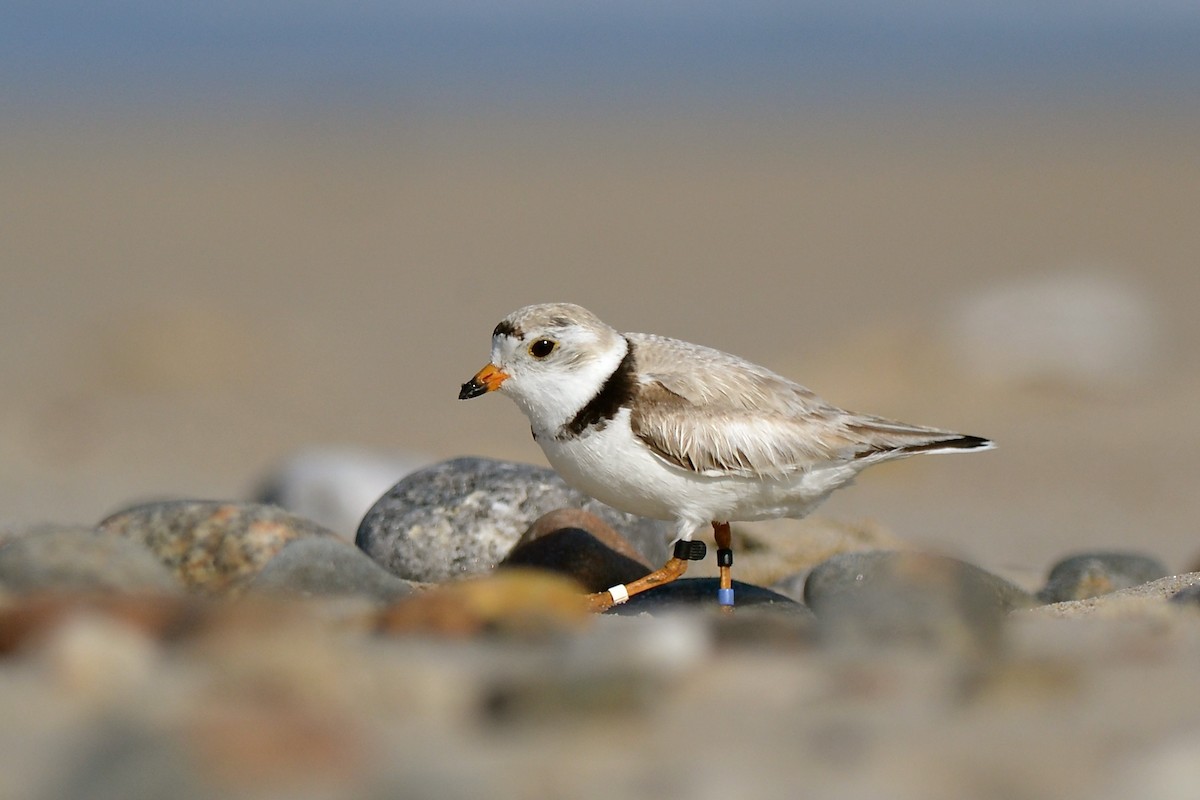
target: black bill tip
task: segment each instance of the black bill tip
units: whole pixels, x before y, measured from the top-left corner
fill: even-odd
[[[458,395],[458,399],[463,400],[475,398],[487,393],[488,387],[483,383],[472,377],[471,380],[463,384]]]

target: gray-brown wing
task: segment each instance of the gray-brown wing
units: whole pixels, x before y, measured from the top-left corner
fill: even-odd
[[[860,459],[875,461],[919,453],[983,448],[991,445],[986,440],[946,431],[850,413],[825,403],[811,391],[764,368],[711,349],[649,335],[629,334],[642,380],[631,423],[634,433],[662,459],[682,468],[708,475],[738,475],[750,477],[782,477],[822,464]]]

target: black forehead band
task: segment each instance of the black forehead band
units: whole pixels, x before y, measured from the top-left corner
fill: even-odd
[[[514,338],[521,338],[525,335],[520,328],[506,320],[502,320],[495,328],[493,332],[493,337],[500,335],[505,335]]]

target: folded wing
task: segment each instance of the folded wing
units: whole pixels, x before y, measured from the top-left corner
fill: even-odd
[[[642,379],[631,423],[634,432],[658,457],[680,468],[707,475],[736,475],[748,477],[784,477],[822,465],[859,460],[865,464],[918,454],[985,449],[993,446],[987,439],[847,412],[825,403],[811,391],[764,368],[718,351],[660,337],[629,333]]]

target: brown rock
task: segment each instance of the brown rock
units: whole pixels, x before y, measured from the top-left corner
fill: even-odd
[[[528,528],[498,567],[530,567],[553,571],[573,578],[591,592],[603,591],[615,585],[628,583],[649,573],[653,569],[631,543],[597,516],[580,509],[560,509],[543,515]]]
[[[539,570],[513,568],[488,576],[440,586],[417,596],[403,600],[381,611],[378,617],[378,630],[388,634],[427,633],[461,637],[493,632],[530,637],[580,628],[592,621],[583,587],[574,581]]]
[[[199,616],[199,610],[194,601],[171,595],[145,594],[77,593],[58,592],[24,596],[0,607],[0,654],[10,653],[32,642],[38,641],[70,619],[83,614],[112,618],[157,639],[192,628]]]

